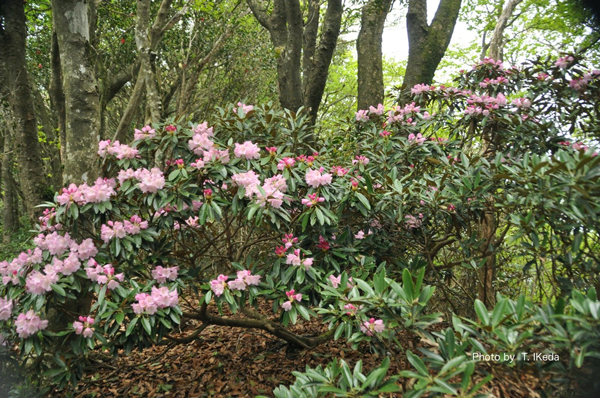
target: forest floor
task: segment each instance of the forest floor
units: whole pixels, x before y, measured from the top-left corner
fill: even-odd
[[[226,327],[210,325],[191,343],[153,347],[112,358],[98,351],[98,356],[107,358],[102,361],[96,361],[74,392],[66,393],[53,392],[46,396],[54,398],[64,396],[81,398],[146,397],[152,398],[167,397],[181,398],[206,397],[253,397],[257,395],[273,396],[273,390],[280,385],[291,385],[295,380],[294,371],[304,372],[307,367],[326,366],[331,360],[343,358],[352,368],[359,360],[363,360],[363,373],[366,374],[381,363],[384,358],[374,353],[368,344],[361,345],[357,351],[342,339],[330,341],[310,350],[300,349],[259,330]],[[480,392],[494,397],[519,398],[531,398],[551,396],[581,396],[575,383],[558,391],[552,389],[549,377],[541,377],[536,365],[520,369],[487,362],[482,368],[493,375],[493,379]],[[402,348],[388,348],[391,361],[388,376],[410,368],[403,350],[409,349],[418,354],[419,347],[432,348],[423,341],[403,335],[398,335]],[[298,334],[316,336],[326,331],[326,327],[317,317],[309,321],[301,320],[289,329]],[[181,337],[191,334],[199,325],[199,321],[187,320],[182,325],[182,332],[174,337]],[[259,305],[259,313],[274,317],[271,307],[267,302]],[[0,398],[6,391],[10,381],[0,377]],[[407,379],[399,379],[400,386],[405,390],[410,387]],[[475,373],[474,382],[481,380],[485,375]],[[399,393],[385,395],[389,397],[402,397]],[[209,311],[216,313],[216,307],[209,305]],[[438,331],[448,325],[436,325]],[[225,312],[224,316],[239,317]],[[548,396],[541,390],[552,391]]]
[[[344,340],[330,341],[311,350],[298,349],[260,330],[222,327],[212,325],[205,329],[196,340],[184,345],[154,347],[124,355],[103,364],[98,364],[79,385],[74,395],[78,398],[119,397],[252,397],[258,395],[273,396],[273,389],[282,384],[287,385],[294,383],[293,371],[304,371],[306,367],[324,366],[333,359],[342,358],[352,367],[359,360],[363,360],[363,374],[367,373],[381,362],[383,358],[371,352],[370,348],[366,343],[355,351]],[[482,390],[496,397],[541,397],[539,390],[548,387],[545,380],[539,378],[535,369],[520,369],[489,365],[488,370],[495,378]],[[310,321],[302,320],[290,329],[295,333],[314,336],[324,332],[326,327],[317,318]],[[410,367],[402,351],[390,353],[391,363],[388,376]],[[399,341],[412,351],[418,351],[418,341],[399,337]],[[199,324],[191,319],[183,325],[183,335],[191,333]],[[260,306],[260,313],[273,315],[269,305],[265,303]],[[401,394],[388,394],[389,397],[401,397]],[[483,375],[476,375],[475,380],[481,379]],[[401,384],[403,388],[411,387]],[[407,383],[401,379],[399,383]]]

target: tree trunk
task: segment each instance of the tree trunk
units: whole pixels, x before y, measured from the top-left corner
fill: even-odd
[[[15,127],[14,142],[14,147],[19,165],[21,186],[29,218],[34,222],[39,211],[35,206],[41,203],[46,184],[41,165],[42,164],[34,106],[26,66],[25,50],[26,40],[26,19],[24,9],[24,2],[19,0],[6,0],[0,7],[0,16],[4,21],[4,27],[0,27],[1,67],[0,74],[5,75],[2,79],[8,84],[8,100],[12,113],[11,117]]]
[[[53,16],[53,24],[56,31],[59,51],[65,102],[65,136],[63,166],[63,183],[91,183],[97,178],[99,170],[95,161],[100,132],[99,92],[91,59],[89,40],[90,36],[89,32],[90,26],[89,21],[95,18],[89,15],[89,9],[85,0],[52,0]]]
[[[504,7],[495,27],[488,47],[489,57],[495,60],[503,60],[503,52],[505,41],[504,43],[503,35],[505,30],[508,25],[509,19],[512,15],[517,5],[523,1],[521,0],[509,0]]]
[[[327,81],[329,68],[340,32],[343,9],[342,0],[329,0],[328,5],[323,24],[321,38],[318,47],[309,58],[305,58],[305,64],[309,63],[308,72],[304,77],[304,105],[307,109],[313,123],[315,122]],[[319,16],[317,11],[316,19],[318,20]],[[310,43],[308,48],[314,48]]]
[[[2,175],[3,189],[3,200],[4,204],[3,215],[3,231],[2,242],[6,244],[10,243],[12,233],[16,232],[19,228],[18,221],[18,198],[16,186],[12,172],[13,168],[13,162],[11,154],[12,150],[11,146],[12,138],[11,129],[10,125],[11,121],[6,116],[5,111],[3,117],[6,126],[4,130],[3,139]]]
[[[65,159],[66,127],[65,100],[63,86],[60,56],[56,31],[54,30],[52,35],[51,52],[51,77],[49,91],[50,102],[57,116],[59,133],[61,167],[64,159]],[[61,178],[62,176],[62,169],[61,171]]]
[[[384,94],[382,62],[382,36],[386,18],[390,10],[393,0],[370,0],[363,6],[361,20],[361,27],[357,41],[358,67],[358,94],[357,103],[358,109],[368,109],[370,105],[376,106],[383,102]]]
[[[402,88],[409,89],[418,84],[430,84],[433,80],[435,72],[450,42],[459,12],[462,0],[441,0],[431,25],[427,25],[427,0],[409,0],[409,6],[407,16],[407,27],[409,43],[409,56]]]

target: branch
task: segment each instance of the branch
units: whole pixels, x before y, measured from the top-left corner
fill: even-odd
[[[271,21],[269,17],[265,11],[260,9],[258,4],[256,0],[247,0],[247,3],[254,16],[261,25],[265,28],[270,31],[272,29],[272,25]]]

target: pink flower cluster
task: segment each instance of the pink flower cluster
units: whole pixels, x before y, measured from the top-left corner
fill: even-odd
[[[572,63],[574,60],[575,59],[571,56],[567,56],[563,57],[559,57],[555,63],[555,67],[556,66],[562,69],[566,69],[569,63]]]
[[[287,184],[285,178],[281,175],[276,175],[270,178],[265,179],[264,183],[259,190],[260,182],[258,175],[253,171],[251,170],[247,172],[235,174],[232,176],[232,180],[235,185],[245,187],[245,196],[251,198],[255,196],[257,203],[264,207],[268,204],[274,208],[279,208],[282,206],[284,198],[284,194],[287,190]]]
[[[245,141],[243,144],[235,143],[234,155],[239,158],[243,157],[248,160],[255,159],[260,159],[260,153],[259,155],[260,150],[258,146],[250,141]]]
[[[120,144],[118,140],[111,144],[110,140],[105,141],[100,141],[99,146],[98,155],[103,158],[107,156],[107,155],[114,156],[118,159],[132,159],[138,157],[139,159],[138,151],[137,149],[129,146]]]
[[[295,162],[294,158],[290,157],[285,157],[279,161],[277,167],[278,170],[284,170],[285,168],[290,169],[292,168],[295,163]]]
[[[140,130],[136,129],[134,129],[134,139],[135,141],[139,140],[150,139],[154,137],[155,137],[156,133],[154,129],[152,129],[152,127],[147,125]]]
[[[366,122],[369,120],[368,111],[366,110],[360,110],[357,112],[355,117],[357,122]]]
[[[300,249],[295,249],[292,253],[288,254],[286,258],[286,264],[290,265],[299,266],[303,265],[307,271],[312,266],[314,259],[309,257],[302,259],[300,255]]]
[[[382,115],[384,111],[384,107],[382,104],[378,104],[377,107],[370,106],[369,109],[369,114],[374,114],[380,116]]]
[[[27,313],[23,313],[19,314],[15,323],[17,333],[20,338],[27,338],[31,336],[37,332],[45,329],[48,325],[48,320],[42,320],[33,310],[29,310]]]
[[[482,88],[486,88],[490,85],[500,85],[508,83],[509,81],[506,77],[502,76],[498,76],[500,77],[494,79],[486,78],[481,82],[480,81],[479,86]]]
[[[135,296],[137,303],[132,304],[133,311],[137,314],[145,314],[152,315],[156,313],[158,309],[163,309],[169,307],[175,307],[178,303],[178,294],[177,290],[170,291],[168,287],[164,286],[160,288],[153,286],[151,290],[151,294],[144,293],[140,293]]]
[[[152,272],[152,277],[160,283],[163,284],[167,282],[167,280],[174,281],[177,279],[178,273],[178,267],[172,267],[164,268],[161,266],[157,266]]]
[[[382,319],[375,320],[374,318],[370,318],[369,321],[365,321],[360,327],[361,331],[367,335],[368,336],[372,336],[375,334],[380,333],[384,331],[385,327],[385,326]]]
[[[332,169],[331,173],[336,176],[341,177],[345,175],[349,172],[349,169],[341,166],[333,166]]]
[[[246,114],[253,110],[255,106],[251,105],[247,105],[240,102],[238,102],[237,105],[239,107],[237,111],[236,110],[234,107],[234,112],[239,112],[240,109]]]
[[[423,215],[421,212],[418,216],[418,218],[412,215],[406,215],[405,218],[405,224],[407,229],[411,229],[418,228],[422,225],[422,221]]]
[[[197,125],[194,130],[194,134],[191,140],[188,141],[188,146],[196,155],[203,156],[202,163],[220,161],[223,165],[230,161],[228,149],[223,150],[219,150],[211,139],[214,135],[213,128],[208,126],[206,121],[204,123]],[[195,167],[199,168],[197,159]]]
[[[0,321],[4,321],[10,319],[12,313],[13,305],[13,301],[10,299],[2,297],[0,297]]]
[[[527,98],[518,98],[512,101],[513,106],[514,105],[518,108],[530,108],[531,106],[531,100]]]
[[[93,335],[93,330],[91,327],[95,321],[93,317],[87,316],[79,316],[79,321],[74,321],[72,325],[77,335],[82,335],[86,338],[91,338]]]
[[[436,89],[435,86],[430,86],[426,84],[416,84],[411,90],[411,94],[416,95],[420,95],[424,93],[425,92],[433,91]]]
[[[148,221],[142,221],[141,217],[134,215],[130,219],[123,222],[117,221],[109,221],[101,226],[101,238],[107,243],[114,238],[123,238],[128,235],[135,235],[148,228]]]
[[[38,218],[39,222],[40,230],[44,232],[48,231],[49,232],[57,231],[62,229],[62,225],[60,224],[49,225],[49,223],[56,214],[55,208],[48,209],[48,208],[44,210],[43,215]]]
[[[423,145],[423,144],[426,140],[426,138],[421,135],[423,134],[419,133],[416,135],[412,133],[408,135],[408,142],[411,144]]]
[[[421,109],[418,105],[417,107],[413,101],[411,104],[407,104],[403,108],[399,106],[394,106],[388,113],[387,124],[392,124],[397,122],[401,122],[405,124],[412,125],[416,125],[416,120],[414,120],[415,116],[420,113]],[[425,111],[422,116],[425,119],[430,117],[429,113]]]
[[[0,276],[2,276],[2,283],[7,286],[9,282],[17,285],[20,283],[19,276],[22,276],[27,266],[34,264],[38,264],[42,262],[42,252],[39,247],[32,251],[24,252],[10,262],[4,261],[0,262]]]
[[[81,185],[70,184],[68,188],[62,188],[59,195],[57,197],[57,202],[61,205],[66,205],[68,208],[73,202],[79,205],[83,205],[89,203],[100,203],[110,200],[110,197],[116,194],[114,190],[116,183],[114,179],[98,178],[93,186],[89,186],[85,183]]]
[[[90,259],[87,264],[86,269],[85,267],[87,278],[101,285],[107,284],[108,289],[112,290],[118,287],[124,279],[124,274],[120,273],[115,275],[115,269],[111,264],[107,264],[103,266],[99,265],[94,259]]]
[[[28,293],[33,294],[41,295],[52,290],[50,285],[58,283],[59,278],[58,274],[52,265],[46,266],[45,273],[35,270],[29,273],[26,279],[26,284],[25,288]]]
[[[370,162],[369,158],[368,158],[364,156],[356,156],[355,159],[352,160],[352,164],[359,164],[366,165]]]
[[[308,169],[305,176],[305,180],[308,185],[314,188],[316,188],[322,185],[327,185],[331,184],[332,180],[332,175],[329,173],[324,173],[324,169],[322,167],[318,170]]]
[[[341,275],[338,275],[337,277],[332,274],[332,275],[329,276],[329,280],[334,288],[337,289],[339,286],[341,282]],[[347,284],[347,288],[350,289],[354,288],[353,287],[352,283],[353,281],[352,277],[349,277]]]
[[[318,204],[325,201],[325,197],[317,197],[317,193],[313,193],[308,195],[308,200],[307,198],[303,198],[301,202],[304,206],[310,207]]]
[[[331,248],[330,244],[323,236],[319,236],[319,243],[317,244],[317,248],[322,249],[320,250],[326,251],[330,249]]]
[[[302,294],[298,293],[299,294],[296,294],[294,289],[291,290],[286,292],[286,296],[288,297],[288,301],[284,302],[281,306],[286,312],[291,310],[293,302],[298,300],[298,302],[302,300]]]
[[[221,296],[226,288],[234,290],[246,290],[246,286],[256,286],[260,283],[261,275],[252,275],[250,270],[243,270],[237,272],[237,278],[233,280],[228,282],[228,276],[222,274],[217,277],[217,279],[210,281],[211,289],[217,297]]]
[[[484,65],[490,65],[495,66],[502,70],[504,69],[503,62],[504,61],[499,60],[497,61],[491,58],[487,57],[483,58],[485,59],[479,61],[478,63],[473,66],[473,70],[479,66]]]

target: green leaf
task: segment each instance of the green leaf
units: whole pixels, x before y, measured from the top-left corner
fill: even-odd
[[[483,302],[478,299],[476,299],[474,304],[475,310],[481,322],[484,326],[488,326],[490,322],[489,315],[487,309],[483,303]]]
[[[52,290],[62,297],[64,297],[66,296],[66,292],[65,291],[60,285],[56,284],[52,284],[51,286]]]
[[[409,361],[418,372],[424,376],[428,376],[429,377],[430,375],[425,365],[421,359],[417,356],[413,354],[410,350],[407,350],[406,354]]]
[[[366,209],[371,210],[371,208],[370,204],[368,200],[363,194],[356,192],[356,196],[359,200],[365,207]]]
[[[412,276],[409,270],[405,268],[402,275],[403,287],[405,293],[409,301],[413,301],[416,298]]]
[[[128,337],[133,331],[135,327],[135,326],[140,318],[137,317],[133,319],[129,324],[126,331],[126,337]]]

